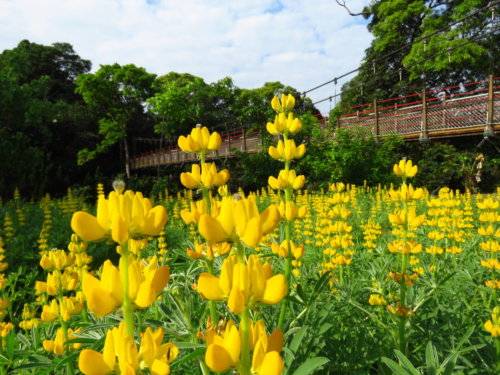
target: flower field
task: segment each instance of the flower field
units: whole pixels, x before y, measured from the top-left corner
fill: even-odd
[[[335,183],[326,191],[304,191],[305,176],[295,173],[292,163],[306,153],[306,145],[296,145],[292,136],[301,130],[301,123],[293,114],[294,98],[286,95],[271,102],[277,118],[266,126],[277,142],[269,148],[269,156],[284,163],[279,176],[270,176],[266,187],[257,192],[227,191],[230,172],[205,161],[205,154],[220,147],[220,135],[196,126],[189,135],[178,138],[181,150],[197,154],[200,161],[178,177],[187,190],[147,198],[117,182],[112,189],[100,185],[92,203],[69,192],[64,199],[29,202],[16,194],[12,200],[0,204],[1,337],[0,374],[205,374],[216,373],[263,374],[498,374],[500,370],[500,305],[497,293],[499,286],[500,190],[490,195],[473,195],[444,188],[434,197],[423,187],[412,186],[411,179],[420,171],[411,161],[402,160],[393,167],[400,185],[372,187]]]

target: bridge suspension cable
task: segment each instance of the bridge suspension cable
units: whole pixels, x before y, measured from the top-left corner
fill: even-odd
[[[378,74],[372,75],[371,83],[383,77],[391,76],[395,74],[399,74],[400,69],[407,69],[420,64],[444,54],[449,53],[470,43],[477,40],[486,35],[493,33],[497,28],[495,22],[490,21],[484,25],[485,27],[491,24],[493,27],[491,31],[484,32],[479,32],[474,35],[466,40],[465,42],[450,48],[441,51],[418,61],[406,66],[399,67],[398,69],[382,73],[384,74]],[[346,92],[357,89],[362,88],[366,84],[361,84],[356,86],[350,87],[336,94],[317,101],[312,103],[315,105],[326,101],[339,96]]]
[[[383,61],[389,57],[402,50],[422,41],[424,41],[431,37],[444,31],[482,12],[492,8],[500,3],[500,0],[493,0],[487,5],[481,8],[476,9],[465,16],[447,25],[442,28],[437,30],[432,33],[420,37],[409,43],[407,43],[400,47],[378,58],[371,60],[371,64],[375,64],[380,61]],[[325,86],[331,83],[337,82],[338,80],[350,75],[360,70],[364,64],[362,64],[356,68],[350,71],[342,74],[330,80],[312,88],[303,92],[304,97],[308,93]],[[320,103],[336,96],[331,96],[312,104]]]

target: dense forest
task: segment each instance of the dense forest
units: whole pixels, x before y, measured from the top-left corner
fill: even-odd
[[[70,43],[36,44],[24,39],[13,49],[0,53],[0,196],[7,200],[17,187],[23,196],[40,197],[47,193],[61,196],[69,186],[79,190],[120,176],[148,191],[154,188],[175,187],[177,182],[168,178],[178,172],[166,169],[144,172],[138,177],[130,168],[130,157],[139,150],[136,140],[150,140],[151,146],[142,141],[143,147],[155,147],[156,141],[171,142],[179,135],[188,133],[195,124],[200,123],[212,130],[261,129],[275,116],[269,102],[274,95],[293,94],[297,100],[297,113],[304,123],[309,151],[299,167],[307,175],[312,189],[340,179],[354,183],[390,183],[390,175],[382,176],[379,172],[402,156],[408,155],[431,166],[448,163],[449,174],[436,173],[421,183],[437,187],[446,183],[459,188],[466,188],[465,180],[475,173],[474,160],[480,155],[484,155],[482,189],[491,189],[498,176],[498,138],[481,143],[481,139],[442,144],[406,145],[400,140],[388,139],[381,143],[358,139],[354,134],[339,134],[342,142],[334,141],[317,125],[318,111],[309,98],[303,98],[296,89],[280,82],[269,82],[256,89],[238,88],[229,76],[211,84],[189,73],[172,72],[158,76],[132,64],[103,65],[92,72],[92,62],[79,56]],[[351,14],[369,18],[368,28],[375,36],[354,78],[343,86],[340,101],[330,115],[334,119],[345,107],[419,91],[425,87],[443,87],[454,83],[482,79],[499,71],[500,35],[498,27],[499,2],[482,0],[411,0],[375,0],[360,13],[354,14],[344,2],[338,0]],[[264,157],[265,151],[256,155],[241,155],[229,162],[236,171],[234,182],[248,189],[257,189],[262,176],[273,174],[273,163],[266,163],[266,171],[249,170]]]

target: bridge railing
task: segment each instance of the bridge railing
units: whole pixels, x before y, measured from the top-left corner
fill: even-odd
[[[208,160],[233,156],[237,151],[242,152],[253,153],[258,151],[261,146],[261,139],[258,131],[247,133],[246,129],[239,129],[234,131],[221,133],[222,142],[221,146],[217,152],[213,151],[206,154],[206,159]],[[197,160],[197,155],[190,153],[183,153],[177,145],[171,145],[158,150],[144,153],[134,156],[131,160],[131,167],[135,169],[161,165],[172,164],[186,162],[192,162]]]
[[[430,90],[405,96],[383,100],[350,108],[351,112],[343,115],[338,118],[337,126],[341,128],[363,128],[372,133],[375,138],[391,135],[399,135],[408,139],[423,139],[475,134],[491,134],[500,130],[500,77],[490,76],[489,80],[473,82],[444,89]],[[248,133],[246,129],[240,129],[230,132],[221,133],[223,142],[218,152],[211,152],[206,155],[207,160],[234,156],[235,151],[251,153],[256,152],[263,146],[258,132]],[[197,161],[195,154],[182,152],[175,143],[166,147],[134,156],[130,162],[133,169],[176,163]],[[328,129],[325,122],[324,128]]]
[[[439,90],[431,90],[398,98],[394,98],[353,107],[356,111],[343,115],[339,117],[337,126],[341,128],[364,128],[371,132],[375,138],[393,134],[402,136],[406,138],[419,138],[438,137],[488,132],[493,132],[500,124],[500,77],[494,78],[492,77],[488,80],[474,82]],[[451,94],[446,93],[458,88],[459,92]],[[397,102],[405,99],[404,103]]]

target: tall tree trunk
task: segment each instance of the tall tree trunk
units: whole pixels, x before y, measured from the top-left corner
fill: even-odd
[[[125,158],[125,170],[126,178],[129,179],[130,177],[130,160],[129,149],[127,139],[125,136],[124,138],[122,138],[124,154]]]

